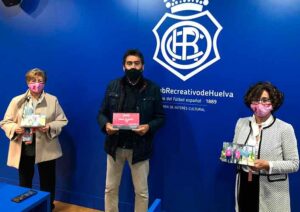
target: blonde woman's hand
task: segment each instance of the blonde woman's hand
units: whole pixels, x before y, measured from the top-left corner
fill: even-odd
[[[47,123],[44,127],[35,128],[39,131],[45,133],[49,131],[50,127]]]
[[[15,129],[15,133],[19,135],[20,135],[24,134],[25,130],[25,129],[21,127],[18,127]]]

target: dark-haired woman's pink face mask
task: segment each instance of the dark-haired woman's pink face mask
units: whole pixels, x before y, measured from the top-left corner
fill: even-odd
[[[268,105],[260,103],[256,104],[257,103],[252,103],[250,106],[252,110],[256,116],[262,118],[266,117],[270,115],[272,110],[273,110],[273,108],[272,104],[266,104]]]
[[[264,90],[262,93],[260,98],[258,99],[253,99],[251,104],[250,106],[252,110],[257,117],[262,118],[266,117],[270,115],[273,108],[270,97],[268,92]]]

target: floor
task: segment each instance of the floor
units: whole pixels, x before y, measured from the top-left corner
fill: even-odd
[[[76,212],[74,211],[79,212],[101,212],[103,211],[87,208],[75,205],[65,203],[57,201],[55,201],[55,210],[54,208],[53,212]]]

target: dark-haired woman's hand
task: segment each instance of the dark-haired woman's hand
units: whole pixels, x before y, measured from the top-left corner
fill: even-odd
[[[255,171],[257,171],[264,170],[269,171],[270,165],[269,167],[269,162],[265,160],[260,159],[256,159],[258,160],[255,160],[254,165],[255,166],[251,168]]]

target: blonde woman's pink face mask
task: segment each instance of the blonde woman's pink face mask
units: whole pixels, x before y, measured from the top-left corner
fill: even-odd
[[[43,85],[45,84],[40,82],[37,82],[33,83],[29,83],[28,86],[30,90],[31,91],[35,93],[41,93],[43,90],[45,85]]]

